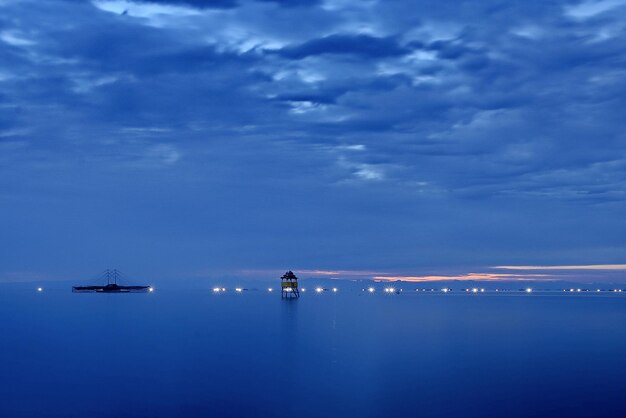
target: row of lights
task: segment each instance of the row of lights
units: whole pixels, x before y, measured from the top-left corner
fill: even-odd
[[[480,293],[485,293],[485,288],[464,288],[463,292]],[[593,290],[578,288],[572,288],[568,289],[563,289],[563,292],[590,292]],[[403,289],[397,289],[393,287],[386,287],[383,289],[385,293],[396,293],[403,292]],[[327,289],[320,287],[316,287],[314,292],[319,293],[328,291],[337,292],[338,288]],[[612,292],[621,293],[623,289],[596,289],[595,292]],[[213,293],[222,293],[227,291],[227,289],[222,287],[213,287]],[[362,290],[373,294],[376,290],[374,287],[370,287]],[[238,287],[233,290],[238,293],[249,290],[245,288]],[[453,291],[449,288],[443,288],[438,290],[440,291],[446,293]],[[527,293],[533,293],[533,288],[527,288],[522,290]],[[433,292],[438,289],[421,289],[421,291],[429,291]],[[43,287],[38,287],[36,292],[43,292]],[[155,288],[149,287],[147,292],[153,292]],[[273,292],[274,288],[268,288],[267,292]],[[306,292],[306,288],[301,288],[300,292]],[[501,289],[495,289],[495,292],[499,292]],[[291,291],[291,289],[284,289],[287,291]],[[415,290],[419,292],[420,288]]]
[[[320,287],[317,287],[314,289],[316,293],[320,293],[328,291],[337,292],[338,292],[338,288],[335,287],[331,289],[328,289]],[[227,291],[227,289],[225,288],[220,287],[216,287],[212,289],[214,293],[222,293]],[[249,290],[245,288],[243,288],[238,287],[233,290],[238,293]],[[268,288],[267,290],[268,292],[272,292],[275,290],[272,288]],[[287,292],[291,292],[293,290],[289,288],[284,290]],[[305,288],[300,289],[301,292],[305,292],[308,290]]]
[[[37,292],[43,292],[44,290],[44,288],[43,287],[39,287],[35,290],[37,290]],[[154,288],[152,287],[147,288],[148,292],[154,292]]]
[[[466,288],[461,290],[467,293],[482,293],[486,292],[486,288]],[[452,292],[452,288],[443,288],[439,289],[416,289],[417,292],[422,291],[428,291],[432,292],[439,291],[445,293]],[[317,287],[313,290],[317,293],[328,292],[326,291],[338,292],[338,288],[334,287],[330,289],[321,287]],[[403,292],[403,289],[397,289],[394,287],[386,287],[382,290],[386,293],[394,293]],[[563,289],[564,292],[589,292],[589,289],[573,288],[571,289]],[[596,289],[596,292],[622,292],[622,289],[611,289],[607,290],[603,289]],[[214,293],[226,292],[227,288],[218,287],[213,288]],[[377,292],[375,287],[370,287],[361,290],[371,293]],[[527,293],[531,293],[534,291],[531,287],[519,290]],[[234,290],[239,293],[249,289],[237,287]],[[508,291],[508,290],[495,289],[495,292]],[[268,288],[267,292],[273,292],[274,288]],[[301,288],[300,292],[306,292],[307,288]],[[292,289],[284,289],[287,291],[292,291]],[[38,292],[42,290],[42,288],[38,288]],[[153,290],[151,287],[149,291]]]
[[[469,293],[482,293],[486,292],[486,288],[464,288],[466,289],[460,289],[464,292]],[[427,291],[432,292],[439,291],[445,293],[451,292],[453,290],[450,288],[442,288],[440,289],[416,289],[417,292],[422,291]],[[572,288],[573,289],[563,289],[563,292],[591,292],[594,290],[577,288],[576,289]],[[622,289],[596,289],[595,292],[622,292]],[[387,287],[383,289],[385,293],[393,293],[397,290],[393,287]],[[376,290],[373,286],[366,289],[362,289],[362,291],[366,291],[373,294]],[[531,288],[526,288],[518,290],[527,293],[531,293],[535,290]],[[509,292],[510,290],[495,289],[495,292]],[[396,292],[402,292],[404,289],[400,289]]]

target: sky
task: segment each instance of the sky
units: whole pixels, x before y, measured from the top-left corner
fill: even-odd
[[[198,278],[225,275],[271,276],[287,269],[313,275],[348,277],[469,278],[542,279],[562,275],[626,281],[626,118],[626,1],[526,0],[522,1],[306,0],[0,0],[0,282],[84,277],[112,267],[136,277]]]

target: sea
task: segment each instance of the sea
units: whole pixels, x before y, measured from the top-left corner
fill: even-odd
[[[0,284],[0,417],[479,417],[626,417],[626,293],[605,292],[519,291],[502,292],[424,291],[406,285],[402,292],[385,292],[380,284],[371,292],[362,284],[330,284],[324,292],[309,288],[296,300],[283,300],[277,288],[270,292],[265,284],[217,292],[211,283],[191,288],[173,282],[155,287],[154,292],[126,294],[75,294],[67,284],[48,285],[38,291],[35,284]]]

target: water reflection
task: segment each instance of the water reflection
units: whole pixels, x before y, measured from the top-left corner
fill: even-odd
[[[436,291],[430,296],[406,291],[401,296],[363,292],[310,292],[296,300],[281,299],[279,292],[218,292],[167,292],[161,287],[151,295],[78,295],[46,288],[46,292],[0,292],[0,385],[0,416],[44,417],[49,415],[102,417],[123,416],[211,416],[334,417],[427,416],[498,417],[553,416],[557,404],[559,416],[626,416],[623,402],[626,341],[626,299],[612,292],[600,297],[584,297],[584,292],[541,296],[519,292],[519,297],[485,293],[483,298],[464,291],[446,295]],[[117,395],[101,403],[101,399],[115,387]],[[285,402],[286,393],[296,400]]]

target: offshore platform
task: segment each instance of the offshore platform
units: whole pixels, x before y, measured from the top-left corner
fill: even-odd
[[[87,286],[72,286],[72,292],[77,293],[87,293],[91,292],[100,293],[129,293],[148,292],[152,292],[153,288],[149,286],[130,286],[118,285],[117,282],[122,275],[120,271],[116,269],[112,270],[108,269],[100,275],[100,279],[106,279],[107,283],[106,285]]]
[[[298,279],[296,275],[290,270],[284,274],[281,278],[281,298],[299,298]]]

